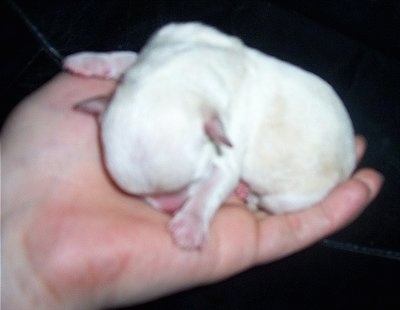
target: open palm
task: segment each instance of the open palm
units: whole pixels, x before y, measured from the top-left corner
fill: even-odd
[[[168,215],[155,211],[142,201],[120,191],[110,180],[102,164],[97,124],[94,118],[71,110],[75,103],[91,97],[109,93],[115,86],[113,82],[93,79],[84,79],[62,73],[24,101],[9,118],[2,131],[2,221],[4,294],[6,304],[31,309],[34,302],[42,309],[54,309],[62,307],[81,308],[95,308],[126,303],[137,303],[193,286],[217,281],[257,264],[273,261],[308,246],[352,221],[377,194],[381,185],[381,175],[370,169],[360,170],[347,182],[337,187],[321,204],[297,213],[275,216],[269,216],[263,213],[250,213],[240,200],[232,196],[219,211],[212,223],[207,242],[202,251],[185,251],[174,245],[167,229]],[[364,142],[358,138],[359,155],[363,154]]]

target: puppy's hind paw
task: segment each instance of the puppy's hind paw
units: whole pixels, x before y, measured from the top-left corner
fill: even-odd
[[[193,215],[183,214],[178,213],[170,222],[168,227],[172,235],[172,237],[175,243],[182,248],[188,250],[197,250],[201,249],[205,241],[206,234],[203,223],[201,219]]]

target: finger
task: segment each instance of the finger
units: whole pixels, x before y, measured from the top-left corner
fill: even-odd
[[[276,216],[267,217],[260,222],[259,231],[259,242],[256,263],[264,263],[290,254],[308,246],[336,231],[353,221],[377,195],[382,185],[383,178],[377,171],[370,169],[362,169],[355,174],[351,179],[340,185],[330,193],[324,201],[314,207],[297,212]]]
[[[359,162],[363,156],[365,152],[367,145],[367,141],[364,136],[358,135],[355,137],[356,149],[356,154],[357,162]]]

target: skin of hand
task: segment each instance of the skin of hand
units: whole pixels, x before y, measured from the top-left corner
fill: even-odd
[[[141,200],[123,193],[110,179],[103,167],[96,119],[73,110],[74,104],[94,96],[109,94],[114,90],[115,82],[83,78],[61,73],[18,105],[4,125],[1,132],[2,180],[2,270],[3,309],[94,309],[131,303],[136,304],[192,287],[216,282],[253,266],[274,261],[309,246],[353,221],[376,196],[381,188],[383,178],[377,171],[365,168],[357,171],[351,179],[337,187],[322,203],[299,212],[270,217],[265,213],[251,213],[240,200],[232,196],[218,212],[211,226],[210,234],[202,251],[185,251],[174,245],[166,227],[170,216],[156,211]],[[359,137],[357,141],[359,158],[365,151],[365,140]]]

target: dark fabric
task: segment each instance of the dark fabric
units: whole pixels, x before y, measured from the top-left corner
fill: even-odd
[[[390,309],[394,305],[400,306],[400,297],[395,290],[400,274],[400,29],[400,2],[368,0],[304,1],[280,1],[208,0],[188,1],[184,0],[78,1],[37,1],[9,0],[2,11],[8,18],[1,18],[1,38],[5,54],[1,59],[0,94],[7,113],[21,99],[60,71],[60,59],[70,53],[86,50],[102,51],[131,49],[138,51],[152,32],[169,21],[202,21],[241,38],[248,45],[312,71],[331,83],[344,101],[357,131],[369,140],[369,148],[361,166],[373,166],[385,175],[386,183],[378,199],[350,226],[313,247],[282,261],[253,269],[223,283],[175,295],[137,308],[142,309],[157,309],[171,307],[182,309],[283,309],[295,307],[306,308],[346,308],[357,305],[373,305],[377,308]]]

